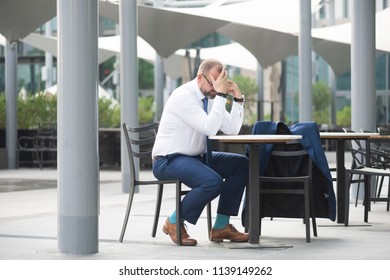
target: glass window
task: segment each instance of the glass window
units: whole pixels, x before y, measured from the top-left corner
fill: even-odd
[[[336,96],[336,111],[340,111],[341,110],[345,107],[350,107],[351,105],[351,100],[350,95],[345,95],[341,96]]]
[[[348,18],[348,0],[344,0],[343,7],[344,5],[344,10],[343,8],[344,14],[344,18]]]
[[[376,89],[380,89],[381,90],[386,89],[386,54],[382,54],[376,58]]]
[[[390,121],[388,112],[389,106],[389,100],[388,96],[377,96],[376,107],[377,105],[377,125],[380,126],[384,125]]]
[[[388,54],[386,55],[387,59],[387,81],[388,89],[390,89],[390,55]]]
[[[336,78],[336,89],[339,90],[351,90],[351,74],[350,72],[346,72],[346,73]]]
[[[325,19],[325,6],[322,6],[319,11],[319,18],[321,19]]]

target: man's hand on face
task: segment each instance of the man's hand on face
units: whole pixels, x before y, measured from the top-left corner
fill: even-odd
[[[242,98],[242,94],[236,83],[232,80],[228,79],[227,82],[228,85],[227,90],[228,93],[237,98]]]
[[[216,92],[219,92],[225,94],[227,91],[228,86],[227,77],[227,72],[224,67],[217,79],[213,79],[215,78],[210,74],[209,75],[210,80],[213,84],[213,87]]]

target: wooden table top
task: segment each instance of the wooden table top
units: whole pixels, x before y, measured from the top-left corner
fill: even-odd
[[[379,136],[379,133],[367,133],[343,132],[321,132],[320,134],[320,138],[325,139],[367,139],[375,136],[375,137]]]
[[[222,135],[210,136],[209,139],[214,140],[218,140],[219,142],[232,143],[273,143],[288,142],[290,141],[302,139],[302,135],[298,135],[264,134],[259,134],[257,135],[251,134],[249,135]]]

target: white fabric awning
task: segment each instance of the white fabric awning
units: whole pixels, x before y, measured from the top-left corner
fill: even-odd
[[[218,59],[225,64],[231,66],[245,69],[255,71],[257,67],[257,60],[252,54],[238,43],[233,43],[231,44],[215,47],[201,49],[200,54],[200,58],[203,60],[207,58],[214,58]],[[22,41],[34,47],[38,48],[55,56],[57,56],[57,37],[47,37],[36,33],[32,33],[22,40]],[[106,37],[100,37],[98,41],[99,47],[99,63],[103,62],[112,56],[120,53],[120,36],[108,36]],[[186,50],[182,49],[177,51],[166,59],[164,59],[164,65],[167,75],[173,78],[178,78],[182,76],[182,65]],[[140,37],[138,37],[137,47],[138,57],[146,60],[151,63],[155,63],[156,51],[147,42]],[[189,50],[191,56],[193,59],[196,55],[196,50]]]
[[[0,33],[10,41],[15,41],[25,37],[39,27],[51,19],[56,16],[56,0],[35,0],[31,1],[21,0],[0,0]]]
[[[57,38],[55,37],[49,37],[35,33],[32,33],[26,37],[22,39],[23,42],[49,53],[56,57],[57,57]],[[105,61],[116,54],[117,53],[109,50],[99,48],[98,51],[98,62],[99,64]]]
[[[230,38],[243,46],[254,55],[262,67],[266,67],[289,56],[298,53],[299,9],[299,0],[254,0],[236,4],[198,8],[184,8],[169,9],[138,5],[138,18],[139,36],[149,43],[162,57],[167,58],[181,48],[214,31],[218,32]],[[0,33],[10,41],[23,38],[55,15],[56,0],[36,0],[32,1],[16,0],[2,0],[0,4]],[[329,27],[312,29],[313,45],[313,50],[324,58],[338,76],[350,68],[350,55],[351,33],[350,23]],[[390,37],[387,30],[390,25],[390,7],[376,14],[376,48],[380,51],[390,52]],[[113,20],[119,22],[118,4],[102,1],[99,4],[100,14]],[[106,55],[99,52],[99,61],[103,60]],[[317,4],[319,0],[313,0],[312,11]],[[5,44],[4,39],[0,38],[0,43]]]
[[[351,66],[351,22],[343,24],[327,27],[312,29],[313,49],[325,59],[337,75],[342,74],[349,70]],[[376,32],[375,36],[376,40],[375,44],[377,51],[390,52],[390,34],[387,29],[390,24],[390,7],[381,11],[376,14]]]

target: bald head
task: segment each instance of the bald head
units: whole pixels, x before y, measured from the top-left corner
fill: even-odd
[[[222,70],[224,66],[221,62],[215,59],[207,59],[203,61],[199,67],[198,71],[198,75],[201,74],[205,74],[207,75],[210,71],[210,70],[215,68],[219,74]]]

